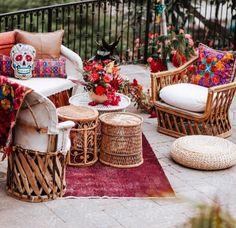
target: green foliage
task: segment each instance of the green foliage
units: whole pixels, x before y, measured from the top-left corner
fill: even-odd
[[[32,1],[28,0],[0,0],[0,13],[14,12],[15,11],[32,8],[44,6],[47,6],[57,4],[72,2],[74,2],[74,0],[36,0]]]
[[[209,205],[201,204],[197,206],[198,211],[198,215],[191,217],[184,226],[186,228],[235,228],[236,226],[236,221],[231,215],[228,211],[224,210],[217,202],[212,205]]]

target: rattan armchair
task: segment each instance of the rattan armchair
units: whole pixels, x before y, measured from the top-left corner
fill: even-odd
[[[208,89],[208,94],[206,107],[204,112],[200,113],[191,112],[174,107],[163,102],[158,96],[161,89],[166,86],[179,83],[191,83],[192,79],[191,73],[189,70],[189,66],[196,63],[198,57],[194,57],[184,65],[176,69],[168,71],[151,74],[151,86],[152,98],[156,109],[158,121],[157,131],[174,137],[180,137],[186,135],[210,135],[223,137],[227,137],[231,135],[231,124],[229,118],[229,109],[235,93],[236,87],[236,81],[228,84],[212,87]]]

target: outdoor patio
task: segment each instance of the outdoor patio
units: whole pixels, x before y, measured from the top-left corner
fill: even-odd
[[[204,171],[189,169],[174,163],[170,158],[170,147],[175,139],[156,132],[156,118],[148,118],[148,115],[139,112],[132,104],[127,111],[137,113],[144,117],[143,132],[151,145],[168,179],[176,194],[176,198],[151,198],[147,199],[135,198],[63,198],[48,202],[35,204],[22,202],[11,197],[7,196],[5,189],[6,179],[1,175],[6,172],[7,160],[0,163],[0,214],[1,218],[0,223],[0,227],[58,227],[110,227],[114,228],[123,227],[131,228],[136,227],[161,227],[165,228],[178,226],[182,228],[182,224],[192,215],[196,212],[194,204],[202,202],[211,203],[217,198],[221,205],[232,213],[236,217],[236,193],[234,189],[236,188],[236,166],[225,170],[217,171]],[[122,67],[121,73],[127,75],[130,79],[135,78],[146,88],[150,88],[150,81],[149,70],[143,66],[139,65],[127,65]],[[236,127],[233,123],[233,133],[229,140],[236,143]],[[236,101],[231,107],[231,112],[236,108]]]

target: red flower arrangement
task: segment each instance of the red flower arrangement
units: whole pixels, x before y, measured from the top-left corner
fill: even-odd
[[[95,95],[102,96],[106,97],[105,101],[101,102],[105,105],[118,105],[120,101],[120,97],[115,94],[117,93],[122,86],[124,80],[120,75],[118,66],[114,66],[114,61],[109,60],[106,60],[102,61],[89,61],[84,63],[84,72],[85,90],[95,94]],[[97,105],[97,103],[98,102],[94,101],[89,103],[91,105]]]

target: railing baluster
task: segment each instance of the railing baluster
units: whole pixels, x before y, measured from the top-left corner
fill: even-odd
[[[106,20],[107,6],[107,1],[105,0],[104,2],[103,17],[103,38],[107,37],[106,36]]]
[[[36,32],[40,31],[39,30],[39,11],[37,11],[36,14]]]
[[[24,21],[23,19],[24,23],[23,21],[24,25],[24,30],[26,30],[26,22],[27,14],[23,14]]]
[[[87,59],[88,49],[87,44],[88,46],[88,4],[85,5],[86,10],[86,14],[85,27],[85,37],[84,35],[85,39],[85,59]]]
[[[64,30],[65,26],[65,19],[64,21],[65,17],[65,7],[63,7],[62,10],[62,27]]]
[[[16,21],[17,25],[17,29],[21,29],[21,15],[19,13],[17,16],[17,23]]]
[[[55,27],[56,25],[56,30],[58,30],[58,26],[60,18],[59,17],[59,10],[60,9],[56,8],[56,23]]]
[[[138,23],[139,27],[139,39],[141,44],[142,40],[142,22],[143,8],[143,0],[141,0],[140,3],[141,4],[140,8],[139,19]],[[141,47],[139,47],[138,50],[138,58],[140,61],[141,57]]]
[[[77,5],[74,5],[73,9],[74,7],[74,29],[73,34],[74,32],[73,37],[73,51],[76,51],[76,37],[77,39],[76,34],[77,20]]]
[[[30,32],[34,31],[33,30],[33,13],[31,11],[30,16]]]
[[[81,47],[82,43],[81,44],[82,40],[82,27],[83,13],[83,5],[80,5],[79,20],[79,52],[81,56],[82,54],[82,49],[81,51],[82,45]]]
[[[98,0],[97,9],[98,7],[98,17],[97,32],[97,40],[99,43],[100,33],[100,12],[101,4],[101,0]]]
[[[8,17],[6,17],[5,20],[5,31],[8,31]]]
[[[67,45],[69,49],[70,45],[70,31],[71,33],[70,28],[70,17],[71,19],[70,12],[70,7],[68,7],[67,10]]]
[[[132,52],[132,61],[134,61],[135,57],[135,50],[136,34],[136,21],[137,5],[137,0],[135,0],[134,7],[134,16],[132,24],[133,32],[133,38],[132,45],[133,43]]]
[[[50,9],[52,8],[48,9],[48,32],[51,32],[52,30],[52,9]]]
[[[92,5],[92,17],[91,32],[91,57],[94,53],[93,52],[94,39],[93,41],[94,37],[94,24],[95,10],[95,6],[93,2]]]
[[[109,42],[111,42],[112,27],[112,1],[111,1],[108,3],[110,7],[109,25]]]
[[[44,16],[44,11],[42,9],[41,13],[41,17],[43,18],[41,20],[42,22],[41,21],[42,25],[41,31],[44,32],[44,27],[45,23]]]
[[[116,4],[116,23],[115,34],[115,38],[116,40],[118,36],[117,31],[118,33],[118,23],[119,9],[119,1],[117,1]]]
[[[147,7],[146,18],[146,22],[145,37],[145,45],[144,43],[145,47],[144,54],[144,58],[143,60],[145,64],[148,57],[148,42],[149,36],[148,38],[149,31],[150,17],[151,1],[152,0],[147,0]]]
[[[122,61],[123,59],[123,35],[124,31],[123,30],[124,16],[124,7],[125,9],[124,4],[124,0],[122,3],[122,9],[121,24],[121,38],[120,45],[121,43],[120,48],[120,57]]]

